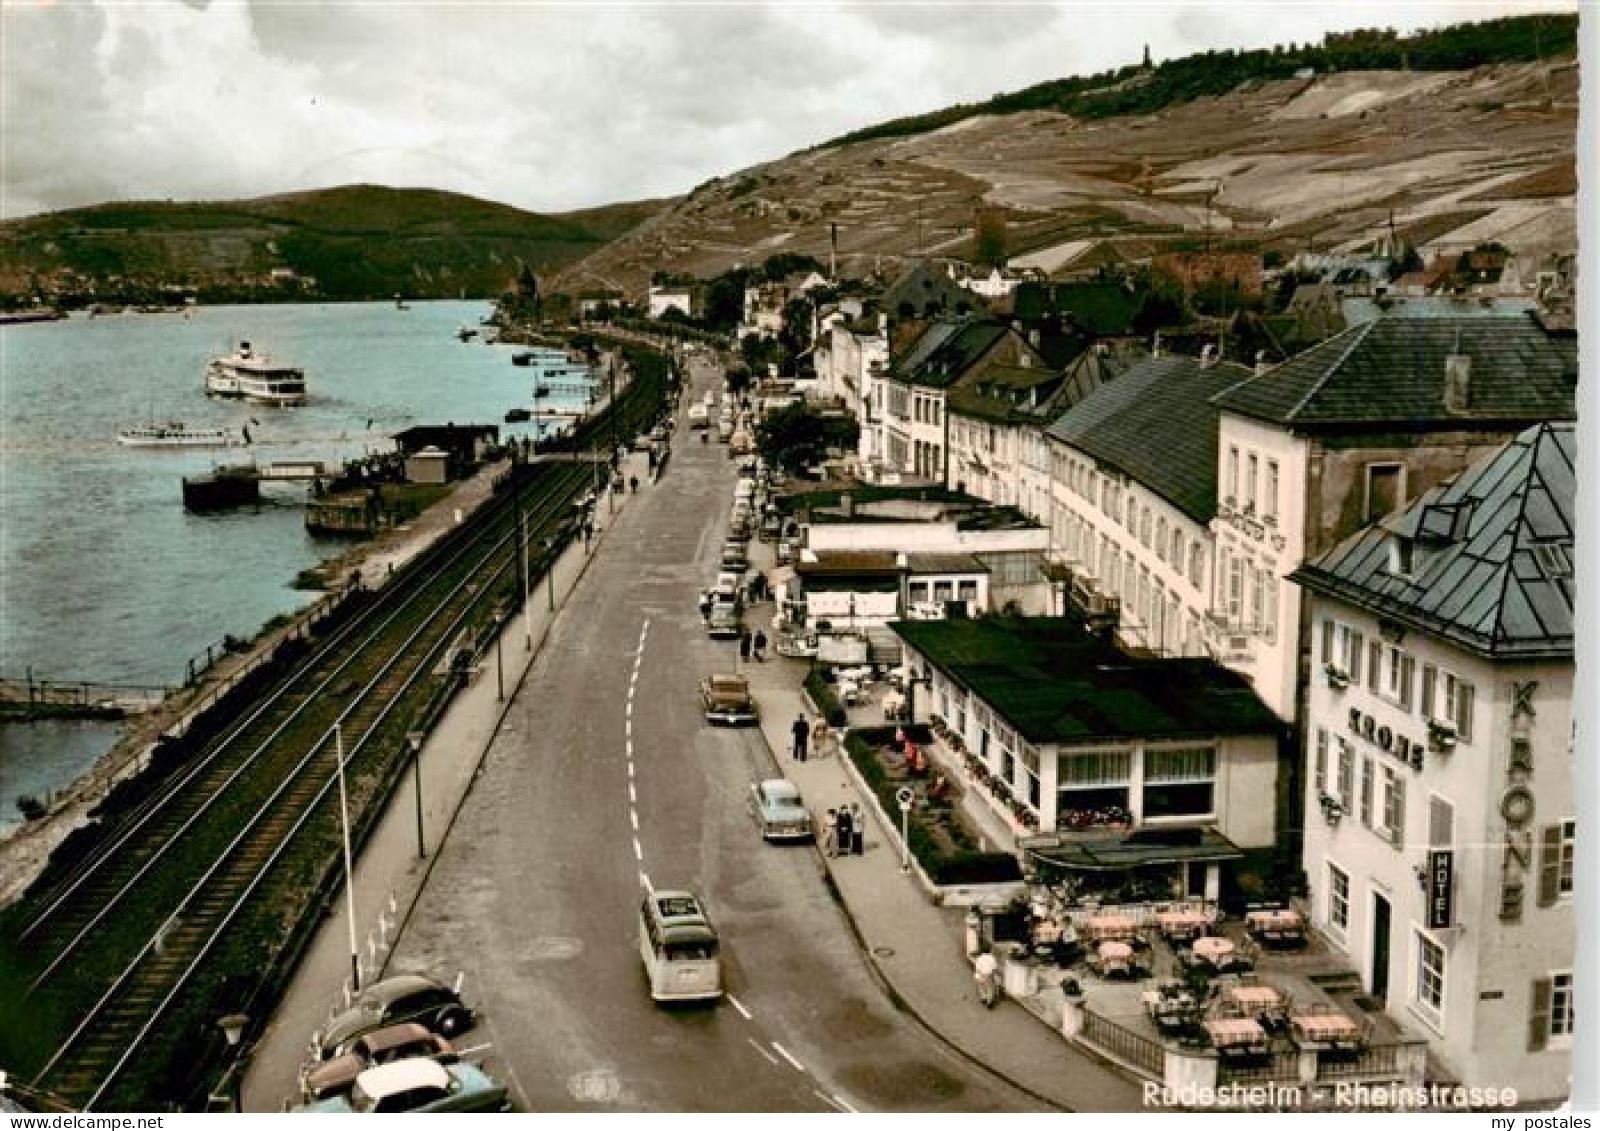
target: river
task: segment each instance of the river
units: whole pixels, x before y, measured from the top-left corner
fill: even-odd
[[[510,363],[518,347],[457,339],[459,327],[477,328],[490,307],[483,302],[434,302],[397,309],[393,303],[202,307],[182,313],[116,315],[0,327],[0,675],[166,687],[182,681],[188,661],[228,635],[250,637],[271,617],[296,610],[315,597],[291,586],[299,571],[340,553],[349,543],[308,536],[303,527],[304,484],[266,485],[263,506],[216,515],[189,515],[181,505],[181,478],[226,462],[342,459],[392,448],[391,434],[420,423],[496,423],[505,435],[529,435],[533,426],[502,424],[507,408],[531,406],[533,371]],[[0,725],[0,836],[17,820],[16,796],[40,796],[73,780],[115,741],[115,725],[77,723]],[[306,371],[311,403],[287,410],[206,398],[202,388],[205,364],[241,340]],[[114,443],[118,428],[153,420],[249,428],[253,449],[132,450]],[[570,399],[551,395],[549,407],[573,407]]]

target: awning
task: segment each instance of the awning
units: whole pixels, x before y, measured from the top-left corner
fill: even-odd
[[[1130,832],[1069,834],[1026,838],[1018,844],[1021,851],[1038,859],[1069,870],[1103,872],[1133,869],[1153,865],[1192,862],[1214,862],[1242,859],[1243,851],[1213,828],[1147,829]]]

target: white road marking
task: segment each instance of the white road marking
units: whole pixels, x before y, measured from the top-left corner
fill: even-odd
[[[837,1105],[843,1110],[850,1113],[859,1113],[858,1109],[854,1108],[851,1104],[842,1098],[836,1095],[829,1095],[827,1098]]]
[[[806,1071],[803,1065],[778,1042],[771,1042],[772,1048],[776,1051],[798,1071],[803,1073]]]
[[[625,709],[626,715],[631,719],[633,711],[633,702],[631,700],[627,702]]]
[[[752,1014],[737,998],[728,993],[727,999],[741,1015],[746,1020],[752,1020]]]
[[[633,761],[630,758],[627,763],[627,770],[629,778],[632,779],[635,774],[635,769]]]
[[[630,717],[625,720],[625,735],[628,741],[628,745],[631,753],[632,723],[632,719]]]
[[[845,1111],[839,1102],[829,1095],[818,1090],[814,1089],[813,1094],[820,1100],[837,1111]]]
[[[634,782],[630,781],[628,786],[628,790],[630,799],[630,804],[637,805],[637,791]]]
[[[750,1044],[762,1055],[774,1065],[778,1065],[778,1060],[774,1057],[753,1038],[747,1038]]]
[[[629,814],[632,826],[635,832],[639,831],[639,822],[637,810],[631,807],[630,808]]]
[[[641,870],[639,870],[638,875],[641,887],[647,892],[653,892],[653,885],[647,873]]]
[[[635,836],[632,841],[634,852],[637,860],[642,863],[643,857],[642,846],[637,836]]]

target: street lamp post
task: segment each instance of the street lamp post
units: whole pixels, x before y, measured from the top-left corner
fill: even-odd
[[[416,824],[417,850],[418,858],[426,858],[424,831],[424,819],[423,792],[420,763],[420,753],[426,734],[421,731],[410,731],[405,735],[412,754],[412,763],[414,779],[415,815]]]
[[[242,1112],[241,1083],[239,1068],[239,1048],[249,1021],[248,1015],[235,1012],[219,1018],[216,1023],[226,1042],[229,1060],[220,1083],[227,1084],[226,1090],[220,1094],[213,1093],[207,1098],[213,1110],[218,1103],[226,1105],[225,1110],[235,1113]]]
[[[336,723],[334,729],[336,749],[338,786],[339,791],[346,893],[346,906],[352,977],[352,992],[359,992],[361,985],[359,946],[357,936],[350,825],[345,772],[345,760],[342,736],[342,723]]]
[[[547,537],[544,542],[546,557],[546,583],[548,611],[553,614],[555,610],[554,588],[555,580],[555,569],[554,538]]]
[[[528,550],[523,520],[522,499],[520,490],[517,495],[517,537],[520,555],[521,573],[521,597],[524,614],[525,634],[525,649],[531,653],[533,647],[533,634],[530,603],[531,594],[529,572]]]
[[[503,702],[505,697],[501,643],[501,630],[503,622],[503,613],[497,606],[493,613],[493,625],[497,680],[497,700]]]

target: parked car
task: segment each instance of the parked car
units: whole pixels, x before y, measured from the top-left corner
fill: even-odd
[[[351,1007],[333,1020],[321,1036],[319,1046],[321,1058],[327,1060],[344,1052],[355,1039],[376,1029],[406,1021],[414,1021],[441,1035],[453,1037],[471,1028],[475,1022],[475,1015],[452,988],[424,975],[404,974],[379,981],[362,990]]]
[[[714,600],[706,623],[708,636],[723,639],[737,638],[744,629],[741,606],[737,601]]]
[[[700,686],[704,716],[708,722],[734,725],[755,724],[758,720],[758,708],[750,693],[748,682],[745,677],[733,674],[712,674],[703,679]]]
[[[348,1093],[301,1106],[293,1110],[303,1113],[403,1113],[508,1111],[509,1105],[506,1086],[490,1077],[478,1066],[462,1062],[443,1064],[428,1058],[409,1058],[366,1069],[358,1075]]]
[[[762,780],[752,784],[749,804],[750,810],[765,840],[807,840],[813,836],[812,821],[797,787],[785,778]]]
[[[456,1059],[456,1051],[451,1041],[414,1022],[406,1022],[369,1032],[351,1042],[349,1050],[312,1068],[302,1079],[302,1093],[309,1103],[341,1094],[349,1090],[361,1072],[371,1067],[413,1057],[427,1057],[448,1064]]]
[[[723,548],[721,560],[721,570],[731,572],[742,572],[749,568],[748,554],[742,542],[730,541]]]

